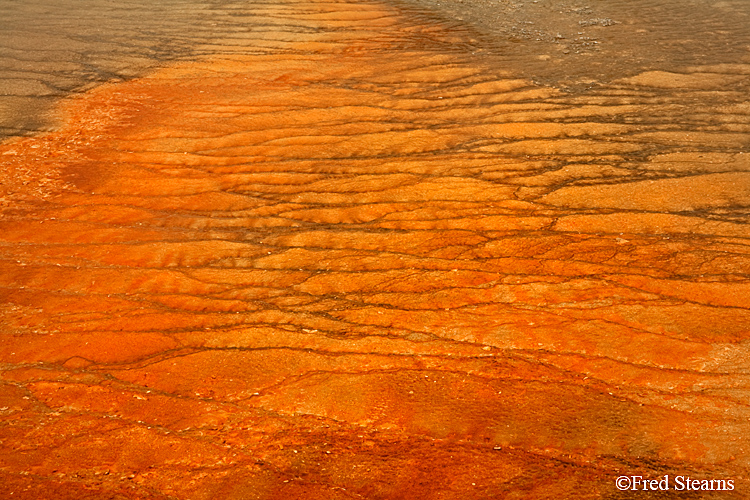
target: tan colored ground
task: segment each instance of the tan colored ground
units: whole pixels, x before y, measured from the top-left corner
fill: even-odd
[[[615,489],[615,478],[625,474],[735,480],[735,491],[695,493],[691,498],[747,498],[749,437],[750,233],[746,206],[750,189],[747,92],[750,66],[684,68],[684,73],[649,72],[572,96],[473,62],[464,55],[430,48],[460,41],[455,34],[372,3],[298,2],[260,12],[280,25],[263,35],[263,54],[232,54],[169,67],[141,79],[101,87],[63,106],[64,126],[55,133],[0,145],[4,202],[0,243],[0,497],[31,499],[343,499],[632,498]],[[668,491],[653,498],[689,498],[685,492]]]

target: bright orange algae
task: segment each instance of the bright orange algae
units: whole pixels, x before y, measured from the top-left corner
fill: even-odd
[[[568,97],[465,61],[465,56],[420,48],[409,36],[420,30],[389,10],[369,4],[303,4],[281,15],[341,30],[302,38],[279,31],[268,54],[233,54],[167,68],[132,82],[105,86],[66,104],[67,125],[51,135],[1,145],[5,166],[40,162],[40,173],[10,199],[2,222],[0,386],[2,492],[18,498],[610,498],[619,474],[741,478],[747,471],[747,341],[750,323],[748,228],[742,222],[685,210],[718,208],[729,212],[747,192],[746,160],[740,151],[715,152],[721,167],[675,179],[658,165],[702,164],[694,142],[734,144],[735,129],[692,135],[688,144],[662,137],[656,152],[647,126],[611,122],[613,105],[637,117],[661,110],[660,105],[616,96]],[[636,94],[649,85],[648,74],[627,87]],[[700,121],[683,126],[702,131]]]

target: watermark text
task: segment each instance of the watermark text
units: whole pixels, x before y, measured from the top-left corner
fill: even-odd
[[[617,489],[624,491],[629,490],[638,491],[733,491],[735,487],[734,479],[697,479],[681,475],[672,477],[666,475],[658,479],[649,479],[642,476],[633,475],[631,476],[619,476],[615,482]]]

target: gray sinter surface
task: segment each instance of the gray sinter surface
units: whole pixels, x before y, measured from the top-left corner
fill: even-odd
[[[492,67],[548,85],[572,91],[584,91],[595,84],[637,74],[645,70],[678,70],[695,65],[725,63],[747,63],[750,59],[750,2],[739,0],[708,2],[702,0],[616,1],[558,0],[390,0],[407,14],[441,21],[467,41],[443,49],[462,51]],[[169,0],[163,2],[84,0],[65,0],[57,2],[0,0],[0,137],[31,134],[48,129],[54,122],[50,112],[55,99],[86,90],[105,81],[117,81],[139,75],[165,61],[190,58],[202,53],[220,52],[223,46],[246,43],[248,33],[262,31],[277,21],[257,14],[264,2]]]

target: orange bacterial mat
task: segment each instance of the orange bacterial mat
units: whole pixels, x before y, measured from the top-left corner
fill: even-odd
[[[630,499],[616,489],[618,476],[670,477],[671,489],[658,498],[685,498],[674,478],[733,480],[733,491],[694,492],[690,498],[747,498],[749,436],[750,232],[746,207],[750,198],[749,106],[750,65],[686,67],[678,72],[648,71],[573,94],[540,85],[443,47],[460,43],[464,34],[375,3],[299,1],[257,5],[257,14],[274,27],[239,38],[221,53],[167,66],[132,81],[104,85],[61,104],[58,131],[0,144],[2,208],[0,244],[0,497],[19,499],[323,499]]]

